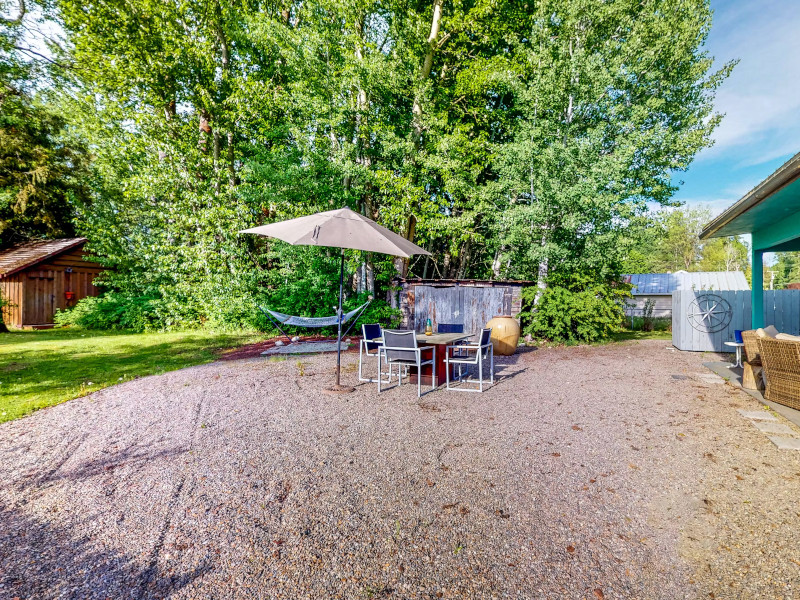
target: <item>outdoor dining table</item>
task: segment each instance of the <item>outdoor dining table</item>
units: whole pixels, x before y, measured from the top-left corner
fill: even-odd
[[[423,333],[417,333],[416,336],[418,347],[429,346],[434,346],[436,355],[436,381],[432,382],[432,365],[423,365],[421,377],[423,385],[433,385],[437,386],[445,382],[445,370],[446,366],[445,359],[447,346],[468,339],[472,335],[461,333],[434,333],[430,335],[426,335]],[[409,379],[411,383],[417,383],[417,371],[416,367],[409,367]],[[372,341],[383,342],[382,338],[377,338]],[[451,370],[451,379],[455,378],[454,372]]]
[[[445,359],[448,345],[452,345],[467,339],[472,335],[461,333],[434,333],[430,335],[417,334],[417,342],[418,346],[435,346],[436,360],[436,381],[432,381],[432,365],[423,365],[421,376],[423,385],[431,385],[438,386],[445,383],[446,364]],[[416,368],[411,367],[409,371],[410,382],[417,383],[417,377]],[[452,370],[450,376],[451,380],[455,379],[455,375]]]

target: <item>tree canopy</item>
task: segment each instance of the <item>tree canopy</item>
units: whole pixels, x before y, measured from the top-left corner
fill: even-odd
[[[90,249],[109,267],[104,282],[119,295],[147,299],[157,325],[166,326],[201,322],[242,323],[251,318],[254,297],[269,295],[307,314],[331,311],[324,274],[336,267],[332,256],[237,234],[244,227],[348,205],[430,250],[434,255],[396,263],[378,255],[350,256],[356,291],[383,293],[396,273],[430,277],[520,278],[578,293],[588,281],[615,286],[648,219],[648,205],[672,205],[673,175],[687,167],[720,120],[712,108],[714,93],[733,65],[714,71],[704,45],[712,22],[708,0],[516,1],[313,0],[300,3],[250,0],[232,5],[210,0],[167,3],[154,0],[52,0],[43,11],[63,27],[65,43],[53,46],[51,91],[60,120],[39,126],[49,141],[65,130],[69,137],[48,158],[65,191],[76,227],[90,239]],[[81,193],[69,186],[85,158],[90,173],[78,178]]]
[[[631,249],[626,264],[626,270],[631,273],[672,272],[679,270],[694,271],[744,271],[749,277],[749,251],[747,245],[736,236],[717,238],[701,241],[699,236],[704,226],[711,220],[712,212],[704,207],[685,207],[681,209],[665,209],[656,213],[642,226],[635,245]]]

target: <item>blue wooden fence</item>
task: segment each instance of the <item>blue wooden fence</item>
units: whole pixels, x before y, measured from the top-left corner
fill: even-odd
[[[746,330],[751,328],[751,291],[701,291],[686,290],[672,292],[672,343],[679,350],[729,352],[734,349],[724,345],[725,341],[734,341],[734,333],[735,329]],[[764,322],[775,326],[779,331],[800,336],[800,290],[775,290],[764,292]],[[694,300],[706,294],[713,294],[721,297],[731,306],[731,320],[717,331],[707,332],[694,327],[689,316],[690,308]]]

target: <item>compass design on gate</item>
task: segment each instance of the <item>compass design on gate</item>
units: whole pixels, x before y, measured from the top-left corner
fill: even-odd
[[[701,294],[694,299],[689,305],[687,315],[689,322],[693,328],[699,331],[709,333],[714,333],[725,329],[730,323],[732,319],[732,309],[729,303],[725,299],[718,295],[714,294]]]

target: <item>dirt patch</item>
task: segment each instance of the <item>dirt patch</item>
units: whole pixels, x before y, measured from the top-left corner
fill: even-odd
[[[285,344],[289,343],[288,339],[284,336],[279,336],[226,351],[220,355],[219,360],[225,361],[236,360],[259,357],[265,351],[275,346],[276,342],[281,341]],[[299,336],[299,342],[305,342],[336,341],[336,337],[314,335],[316,336]],[[348,336],[352,343],[349,349],[342,352],[358,352],[359,337]]]

